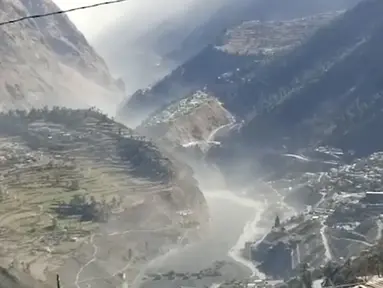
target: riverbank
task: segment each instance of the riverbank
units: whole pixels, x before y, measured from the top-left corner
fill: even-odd
[[[202,241],[190,245],[183,248],[174,250],[160,257],[148,265],[146,270],[146,274],[151,274],[162,275],[172,271],[184,275],[191,275],[210,268],[220,261],[224,263],[223,267],[219,271],[220,274],[213,277],[203,277],[200,279],[193,277],[184,277],[185,279],[169,279],[165,277],[157,277],[155,281],[151,278],[144,280],[139,286],[144,288],[159,287],[169,288],[183,286],[203,287],[236,279],[243,279],[253,276],[262,275],[250,261],[244,260],[241,256],[241,251],[244,247],[244,242],[256,240],[258,237],[262,237],[265,231],[261,231],[257,230],[257,223],[267,207],[263,201],[256,201],[252,199],[236,195],[229,191],[221,190],[219,191],[204,191],[209,207],[211,215],[210,232]]]

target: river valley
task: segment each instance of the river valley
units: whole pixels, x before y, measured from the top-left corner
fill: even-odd
[[[140,286],[145,288],[158,287],[178,287],[182,286],[201,287],[209,286],[229,280],[234,279],[242,279],[251,276],[263,276],[255,267],[252,263],[248,262],[241,257],[240,252],[246,241],[255,240],[263,237],[265,230],[257,227],[260,216],[266,208],[266,203],[239,196],[229,191],[208,191],[204,193],[208,203],[211,215],[210,232],[203,241],[189,245],[181,249],[169,253],[152,262],[147,268],[146,273],[165,273],[171,271],[183,273],[195,273],[213,266],[216,261],[226,261],[224,266],[220,271],[223,276],[211,277],[203,277],[202,279],[172,280],[164,279],[143,281]]]

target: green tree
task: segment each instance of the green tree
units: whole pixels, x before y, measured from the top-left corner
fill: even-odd
[[[86,201],[85,202],[85,197],[82,195],[77,194],[75,195],[74,195],[70,201],[70,205],[76,206],[80,206],[84,205]]]
[[[79,182],[76,178],[75,180],[72,180],[69,186],[69,189],[72,191],[78,190],[80,188],[79,186]]]

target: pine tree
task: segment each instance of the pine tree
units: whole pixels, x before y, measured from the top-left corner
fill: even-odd
[[[280,219],[278,215],[277,215],[275,219],[274,227],[276,228],[280,227],[280,226],[281,222],[280,224]]]
[[[128,257],[129,261],[132,259],[133,253],[132,249],[130,248],[129,247],[128,253]]]

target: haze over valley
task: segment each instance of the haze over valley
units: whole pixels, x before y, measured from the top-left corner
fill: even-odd
[[[0,26],[0,284],[0,288],[127,288],[171,288],[188,287],[208,288],[286,287],[290,288],[378,286],[382,283],[383,177],[383,140],[380,131],[382,121],[383,73],[382,63],[383,2],[379,0],[212,0],[156,0],[122,2],[74,12],[29,19]],[[0,21],[98,3],[102,0],[5,0],[0,5]]]

